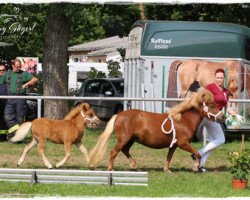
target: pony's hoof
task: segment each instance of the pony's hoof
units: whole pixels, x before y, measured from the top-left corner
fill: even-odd
[[[92,164],[88,164],[88,167],[90,168],[94,168],[96,167]]]
[[[51,165],[46,167],[49,169],[52,169],[54,167]]]
[[[17,165],[18,168],[20,166],[22,162],[18,162]]]
[[[96,167],[92,165],[87,167],[90,168],[88,169],[94,170]]]
[[[138,170],[137,169],[137,168],[136,164],[132,164],[131,166],[130,164],[130,169],[134,171]]]
[[[195,172],[199,171],[199,167],[195,165],[192,167],[193,172],[194,171]]]
[[[165,173],[172,173],[172,171],[168,169],[169,170],[164,170]]]

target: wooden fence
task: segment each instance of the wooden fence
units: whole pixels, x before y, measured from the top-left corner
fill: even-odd
[[[38,169],[18,169],[0,168],[0,181],[10,181],[21,182],[40,183],[51,184],[56,183],[56,184],[60,183],[65,184],[94,184],[117,185],[123,185],[144,186],[148,186],[148,172],[119,171],[105,171],[83,170],[62,170],[54,169],[56,170]]]

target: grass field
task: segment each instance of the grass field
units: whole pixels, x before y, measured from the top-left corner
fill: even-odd
[[[167,149],[158,150],[152,149],[136,144],[131,149],[131,154],[137,160],[138,171],[147,171],[149,174],[149,184],[147,187],[139,186],[115,186],[71,185],[55,184],[51,185],[39,184],[31,185],[30,183],[8,182],[4,181],[0,182],[0,197],[21,197],[44,196],[126,196],[130,197],[134,196],[145,197],[230,197],[234,196],[241,197],[250,197],[250,188],[243,191],[236,190],[231,188],[231,174],[228,172],[229,162],[227,158],[229,151],[239,150],[240,146],[240,141],[234,140],[223,145],[219,148],[215,150],[209,158],[206,164],[207,173],[195,173],[191,170],[193,163],[189,153],[179,149],[176,150],[172,162],[171,168],[174,173],[163,173],[163,165],[166,155]],[[23,144],[14,144],[7,142],[0,142],[0,168],[16,168],[16,163],[22,153],[24,147],[31,138],[27,138]],[[74,169],[89,170],[83,156],[77,148],[73,146],[72,155],[69,161],[60,169]],[[64,149],[62,145],[47,143],[45,152],[49,160],[53,165],[64,157]],[[29,152],[27,157],[21,168],[28,168],[45,169],[43,162],[37,155],[37,149],[36,147]],[[86,129],[83,143],[89,149],[93,147],[102,130],[96,129],[97,130]],[[114,170],[129,171],[129,162],[121,152],[115,160]],[[100,165],[96,170],[106,170],[107,166],[110,149],[114,146],[115,142],[114,134],[110,140],[109,147],[103,160]],[[195,142],[192,144],[197,148],[201,147],[203,143]],[[245,144],[246,147],[250,147],[249,139]]]

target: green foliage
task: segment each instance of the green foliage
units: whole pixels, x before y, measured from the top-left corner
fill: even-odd
[[[140,19],[140,12],[139,8],[137,4],[127,5],[107,5],[109,4],[102,6],[101,16],[102,16],[101,20],[100,22],[103,27],[105,31],[105,37],[116,36],[114,35],[124,36],[128,35],[129,31],[130,31],[131,27],[135,21]]]
[[[117,48],[117,51],[120,53],[123,63],[125,59],[126,49],[127,48]]]
[[[34,93],[43,94],[43,75],[41,74],[34,74],[34,76],[38,78],[38,81],[33,87],[29,88],[29,92]]]
[[[87,77],[91,79],[94,78],[106,78],[106,76],[104,72],[100,71],[99,71],[93,67],[91,67],[89,72],[87,73]]]
[[[243,25],[248,26],[250,25],[249,19],[250,15],[250,7],[240,3],[238,4],[187,4],[183,5],[175,4],[171,5],[151,4],[146,4],[145,9],[147,19],[152,20],[172,20],[177,21],[175,20],[190,21],[205,21],[222,22],[226,22],[235,23]]]
[[[14,58],[19,56],[24,57],[39,57],[41,63],[43,59],[43,50],[45,29],[47,21],[47,14],[49,6],[48,4],[0,4],[0,28],[4,27],[8,30],[4,33],[0,32],[0,41],[13,43],[13,46],[2,48],[5,51],[0,51],[0,57],[9,62]],[[71,26],[69,46],[82,43],[88,41],[93,41],[97,39],[119,35],[121,36],[128,35],[132,24],[139,19],[139,8],[135,5],[103,5],[95,3],[96,4],[67,4],[67,11],[66,15],[71,18]],[[18,29],[14,29],[10,30],[11,24],[18,23],[19,27],[26,31],[22,32]],[[123,12],[120,12],[122,8]]]
[[[76,96],[79,92],[79,88],[73,89],[74,88],[70,88],[68,91],[68,96]],[[70,109],[74,107],[74,104],[75,100],[68,100],[68,105]]]
[[[230,161],[231,165],[229,169],[230,169],[230,173],[231,173],[234,179],[238,179],[243,180],[247,179],[247,176],[250,170],[250,151],[249,149],[241,148],[241,150],[239,151],[230,152],[229,155],[228,160]],[[244,141],[242,141],[242,147]]]
[[[118,61],[110,60],[107,62],[107,67],[109,72],[108,77],[114,77],[116,78],[121,77],[122,73],[119,71],[121,67],[120,66],[119,62]]]
[[[67,11],[66,15],[71,18],[71,26],[69,46],[84,43],[82,42],[93,41],[99,39],[116,35],[123,36],[127,36],[134,22],[140,19],[140,12],[138,4],[125,5],[103,4],[94,3],[90,4],[69,4],[67,6]],[[19,30],[12,29],[12,32],[8,31],[3,34],[0,31],[0,41],[13,43],[14,45],[9,47],[1,48],[0,54],[0,58],[7,60],[8,62],[17,56],[39,57],[40,63],[43,59],[44,34],[47,21],[46,15],[47,15],[49,4],[0,4],[0,27],[9,28],[11,24],[18,23],[23,29],[28,28],[23,33]],[[250,26],[250,6],[247,4],[187,4],[183,5],[175,4],[171,5],[163,4],[145,4],[145,10],[147,19],[152,20],[169,20],[204,21],[230,22]]]
[[[112,78],[121,77],[122,73],[119,71],[121,67],[120,66],[119,62],[117,61],[109,60],[107,63],[107,67],[109,74],[108,72],[108,77]],[[89,68],[92,69],[87,73],[87,77],[91,79],[94,78],[107,78],[106,74],[104,73],[105,72],[99,71],[93,67]]]
[[[87,41],[91,41],[105,37],[105,30],[101,24],[101,14],[102,6],[98,4],[72,4],[68,12],[71,17],[72,21],[70,36],[69,46],[83,43]]]

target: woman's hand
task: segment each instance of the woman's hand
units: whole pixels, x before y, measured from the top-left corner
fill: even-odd
[[[238,111],[236,111],[231,108],[231,104],[229,101],[227,104],[227,110],[226,108],[227,113],[233,116],[236,116],[237,112]]]
[[[29,87],[29,83],[28,82],[22,85],[23,90],[24,89],[27,89]]]

